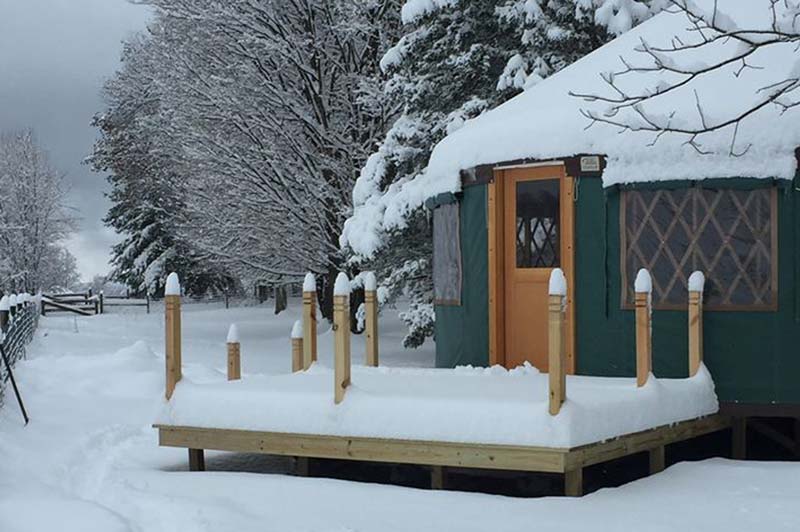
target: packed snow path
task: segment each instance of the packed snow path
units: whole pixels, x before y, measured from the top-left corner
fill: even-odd
[[[87,318],[43,318],[28,359],[17,366],[17,376],[33,421],[25,428],[11,397],[0,411],[0,529],[4,532],[56,530],[67,531],[141,531],[432,530],[441,531],[530,530],[533,523],[537,530],[682,530],[731,531],[760,529],[793,531],[800,528],[800,464],[740,463],[722,460],[672,466],[666,472],[617,489],[604,490],[581,499],[515,499],[486,495],[440,492],[332,480],[234,472],[188,473],[185,450],[159,448],[151,423],[163,402],[163,316],[157,311],[152,314],[110,314]],[[298,306],[275,318],[267,308],[201,310],[197,305],[184,313],[184,371],[193,379],[217,379],[225,367],[224,344],[229,323],[237,322],[241,333],[244,373],[282,373],[289,369],[288,335]],[[405,351],[396,347],[402,336],[402,327],[386,318],[382,360],[388,365],[431,365],[432,350]],[[236,470],[235,455],[224,465]],[[361,356],[356,339],[353,357]]]

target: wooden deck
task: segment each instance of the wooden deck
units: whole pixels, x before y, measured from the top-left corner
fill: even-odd
[[[189,449],[191,470],[203,470],[203,449],[237,452],[246,452],[310,458],[321,458],[471,468],[553,473],[565,474],[565,494],[575,496],[582,495],[582,469],[587,466],[642,452],[649,452],[651,474],[664,469],[664,446],[728,428],[732,425],[728,417],[717,414],[622,436],[611,440],[570,448],[555,448],[410,440],[286,433],[158,425],[159,445]]]

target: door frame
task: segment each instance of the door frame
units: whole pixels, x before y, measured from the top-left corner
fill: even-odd
[[[493,177],[487,186],[488,277],[489,329],[489,365],[505,365],[505,250],[504,242],[506,179],[506,172],[511,171],[529,170],[533,174],[539,174],[542,170],[556,170],[556,175],[562,180],[561,223],[561,231],[566,236],[567,246],[562,249],[561,266],[565,273],[568,285],[566,328],[567,373],[574,375],[576,368],[575,331],[575,258],[575,238],[574,227],[575,219],[574,176],[569,176],[564,161],[549,161],[545,162],[511,166],[498,166],[493,171]],[[572,216],[564,216],[566,211]],[[546,299],[542,304],[547,305]]]

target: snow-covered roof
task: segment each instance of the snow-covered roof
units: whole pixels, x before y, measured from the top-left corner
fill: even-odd
[[[603,177],[604,185],[658,180],[745,177],[793,179],[797,165],[794,151],[800,144],[800,108],[783,109],[771,103],[741,121],[732,155],[733,126],[696,138],[704,155],[687,143],[689,136],[670,133],[653,142],[656,135],[651,132],[623,130],[609,123],[593,122],[583,113],[605,116],[610,104],[600,100],[590,101],[576,97],[575,93],[619,97],[601,75],[626,69],[623,60],[634,66],[654,66],[654,58],[641,50],[645,42],[651,47],[670,48],[679,39],[684,45],[699,42],[700,36],[684,13],[663,12],[497,108],[469,122],[439,143],[433,151],[426,174],[411,186],[429,196],[460,189],[460,171],[485,164],[522,159],[550,159],[582,154],[605,154],[608,158]],[[695,127],[704,121],[708,125],[739,114],[763,99],[776,83],[797,77],[800,60],[795,43],[787,42],[758,49],[746,58],[747,69],[740,60],[710,73],[699,75],[679,90],[640,104],[648,115],[666,120],[671,116],[671,125]],[[717,22],[728,28],[756,29],[771,27],[770,0],[720,0]],[[721,39],[711,45],[667,56],[673,61],[695,71],[712,62],[741,52],[742,46],[734,39]],[[628,95],[646,94],[686,78],[661,70],[657,72],[632,72],[615,78],[614,83]],[[615,121],[642,123],[631,107],[612,117]],[[712,0],[699,0],[692,3],[710,10]]]

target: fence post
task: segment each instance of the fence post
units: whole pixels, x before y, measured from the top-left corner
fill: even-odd
[[[301,320],[296,320],[291,331],[291,345],[292,363],[291,362],[292,372],[296,372],[303,369],[303,329]]]
[[[703,295],[705,279],[703,273],[699,271],[695,271],[690,276],[688,281],[689,295],[688,317],[689,367],[689,376],[696,375],[703,361]]]
[[[228,331],[227,340],[227,377],[228,381],[241,379],[241,355],[238,328],[235,324],[231,324]]]
[[[561,268],[555,268],[551,273],[549,283],[548,322],[549,405],[549,413],[556,416],[566,398],[566,353],[565,330],[565,306],[567,291],[566,279]]]
[[[333,308],[334,326],[334,397],[335,403],[338,404],[343,400],[346,388],[350,385],[350,367],[351,363],[350,356],[350,320],[349,305],[350,283],[346,274],[342,271],[337,277],[334,287]]]
[[[316,281],[314,275],[310,272],[306,274],[303,284],[303,294],[302,298],[303,302],[302,310],[303,328],[303,369],[308,369],[317,359],[317,332],[316,309]]]
[[[0,300],[0,329],[3,333],[7,330],[9,322],[10,307],[9,300],[8,296],[4,295]]]
[[[181,368],[181,290],[180,283],[177,273],[169,273],[165,288],[165,339],[166,369],[166,399],[170,400],[176,385],[182,377]]]
[[[100,314],[104,314],[104,292],[102,289],[99,294],[99,308]]]
[[[364,283],[365,289],[364,293],[365,313],[365,329],[366,351],[366,366],[379,367],[379,341],[377,291],[377,282],[374,272],[366,272]]]
[[[149,293],[146,293],[146,313],[149,314],[150,312],[150,300]]]
[[[635,280],[635,307],[636,329],[636,368],[637,388],[645,385],[652,371],[652,279],[647,269],[640,269]]]

